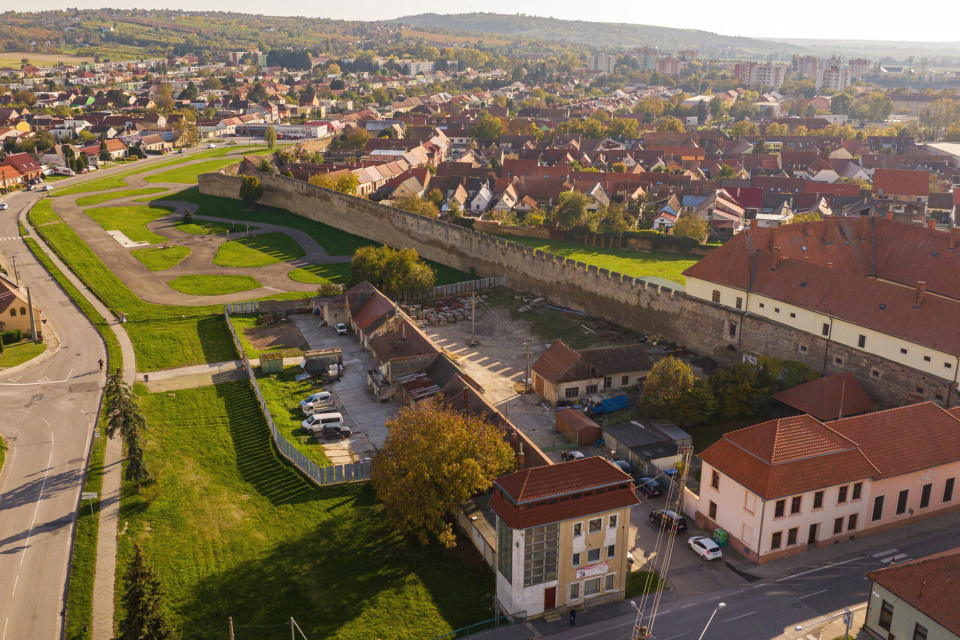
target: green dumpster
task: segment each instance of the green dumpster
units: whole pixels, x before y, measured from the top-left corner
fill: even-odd
[[[722,528],[716,528],[713,534],[713,539],[715,543],[722,548],[727,547],[728,543],[728,534],[726,530]]]

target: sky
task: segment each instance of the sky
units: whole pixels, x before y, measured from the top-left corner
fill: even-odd
[[[578,0],[524,0],[520,2],[505,0],[367,0],[363,2],[319,2],[315,0],[289,0],[267,4],[259,0],[46,0],[42,9],[89,8],[122,8],[208,10],[360,20],[382,20],[423,13],[462,13],[477,11],[513,14],[520,9],[524,14],[576,20],[631,23],[704,30],[725,35],[773,39],[788,38],[929,41],[960,41],[955,19],[941,14],[956,12],[953,0],[919,0],[921,11],[913,11],[914,5],[892,0],[874,0],[865,3],[847,2],[824,4],[795,3],[791,6],[756,2],[719,3],[714,0],[687,0],[680,5],[670,2],[639,2],[635,0],[608,0],[602,4],[603,12],[598,14],[595,4]],[[14,0],[0,0],[0,12],[9,3]]]

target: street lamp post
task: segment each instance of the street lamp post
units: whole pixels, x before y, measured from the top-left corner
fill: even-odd
[[[700,636],[698,640],[703,640],[707,630],[716,614],[721,609],[725,608],[726,604],[722,602],[719,602],[711,615]]]

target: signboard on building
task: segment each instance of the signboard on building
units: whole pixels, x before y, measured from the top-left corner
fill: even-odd
[[[602,575],[606,574],[608,571],[608,563],[606,562],[590,565],[576,569],[576,576],[578,579],[588,577]]]

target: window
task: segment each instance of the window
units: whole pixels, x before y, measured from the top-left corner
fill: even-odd
[[[774,517],[777,518],[783,517],[785,513],[785,500],[777,500],[775,507],[775,513]]]
[[[607,548],[607,557],[608,559],[615,558],[616,556],[616,546],[614,543],[613,545],[609,545]]]
[[[910,491],[906,489],[899,492],[896,513],[896,515],[901,515],[906,512],[909,492]]]
[[[593,533],[601,531],[602,527],[602,518],[596,518],[589,521],[588,526],[588,532]]]
[[[598,548],[594,549],[589,549],[587,552],[587,562],[590,563],[597,562],[600,560],[601,552],[602,551]]]
[[[572,566],[575,567],[580,566],[581,562],[581,554],[579,553],[576,553],[572,554]]]
[[[852,500],[858,500],[861,498],[862,488],[862,482],[858,482],[853,485]]]
[[[729,337],[731,338],[735,338],[737,334],[737,324],[733,322],[729,322]]]
[[[931,357],[929,356],[923,356],[923,361],[925,362],[929,362],[931,361]]]
[[[710,519],[716,521],[717,517],[717,506],[715,502],[711,501],[710,500],[708,514]]]
[[[780,309],[775,307],[774,310],[774,312],[778,314],[780,313]]]
[[[924,627],[918,623],[915,623],[915,627],[914,631],[913,640],[927,640],[927,636],[928,630]]]
[[[626,387],[629,383],[629,375],[623,375],[621,379],[621,385]]]
[[[843,527],[844,518],[840,517],[835,519],[833,531],[835,535],[842,533]]]
[[[509,527],[501,520],[497,517],[497,544],[499,549],[509,549],[513,543],[513,530]],[[508,552],[497,554],[497,568],[499,573],[506,579],[508,583],[512,583],[513,566],[512,568],[513,554]]]
[[[598,390],[598,385],[594,384],[592,385],[587,385],[586,389],[586,393],[589,395],[592,394],[596,394]]]
[[[610,591],[614,589],[614,584],[615,574],[609,574],[605,576],[604,591]],[[925,634],[924,637],[925,639]]]
[[[778,549],[781,547],[782,537],[782,532],[776,532],[772,534],[771,541],[771,549]]]
[[[872,521],[876,521],[882,518],[884,503],[884,497],[883,495],[875,497],[874,501],[873,510],[871,518]]]
[[[758,306],[760,307],[758,308],[765,308],[765,304],[761,302]]]
[[[943,496],[942,500],[944,503],[952,501],[955,481],[955,478],[950,478],[945,481]]]
[[[584,582],[584,593],[585,597],[597,594],[600,592],[600,578],[599,577],[595,578],[589,579]]]
[[[10,315],[15,317],[16,315],[16,310],[15,308],[11,308]]]
[[[796,318],[796,313],[792,312],[790,314],[791,319],[792,318]]]
[[[736,309],[742,309],[743,303],[743,298],[741,297],[737,297],[736,300]]]
[[[612,378],[608,376],[604,378],[604,382],[603,383],[604,389],[609,389],[612,385]]]
[[[580,587],[579,583],[572,583],[570,586],[570,600],[575,600],[579,599],[579,587]]]
[[[616,515],[613,515],[609,516],[608,527],[609,528],[615,528],[617,527],[618,519],[618,515],[614,514]]]
[[[573,526],[573,535],[574,537],[578,537],[582,535],[582,523],[575,523]]]
[[[893,610],[893,605],[890,603],[884,600],[881,609],[878,622],[878,626],[888,631],[891,629]]]
[[[823,506],[824,491],[817,491],[814,495],[813,509],[821,509]]]
[[[711,483],[711,487],[715,489],[719,489],[720,478],[720,474],[715,470],[713,470],[712,473]]]
[[[881,375],[879,370],[877,369],[871,369],[871,375],[873,378],[877,378],[879,379]]]
[[[839,365],[843,365],[843,358],[839,357],[835,357],[835,364]]]
[[[937,392],[933,395],[935,395],[935,399],[938,401],[943,401],[944,397],[942,393]]]
[[[848,523],[847,530],[851,531],[856,529],[858,520],[858,514],[854,513],[849,515],[848,519]]]
[[[792,528],[788,530],[787,545],[793,545],[797,543],[798,535],[798,528]]]
[[[802,501],[802,496],[797,496],[792,498],[791,503],[791,515],[798,514],[800,513]]]
[[[538,527],[529,528],[524,531],[524,587],[528,587],[557,579],[558,573],[559,543],[559,522]]]
[[[923,485],[921,490],[920,507],[921,509],[929,507],[931,495],[932,489],[932,483],[928,483]]]
[[[579,395],[579,388],[575,387],[565,389],[565,398],[569,399],[573,398],[577,398]]]
[[[712,301],[716,303],[720,303],[720,295],[721,295],[719,290],[713,290],[712,295]]]
[[[808,351],[808,347],[805,345],[801,345],[803,344],[799,345],[799,351],[803,353],[805,353]]]
[[[861,334],[858,339],[858,347],[861,348],[865,348],[866,340],[866,336]]]
[[[830,325],[827,323],[823,323],[822,328],[822,335],[825,336],[829,336],[830,332]]]
[[[840,486],[839,490],[837,502],[838,504],[842,504],[847,502],[848,486]]]
[[[25,307],[21,307],[20,310],[20,315],[26,315],[27,313],[27,311]]]

